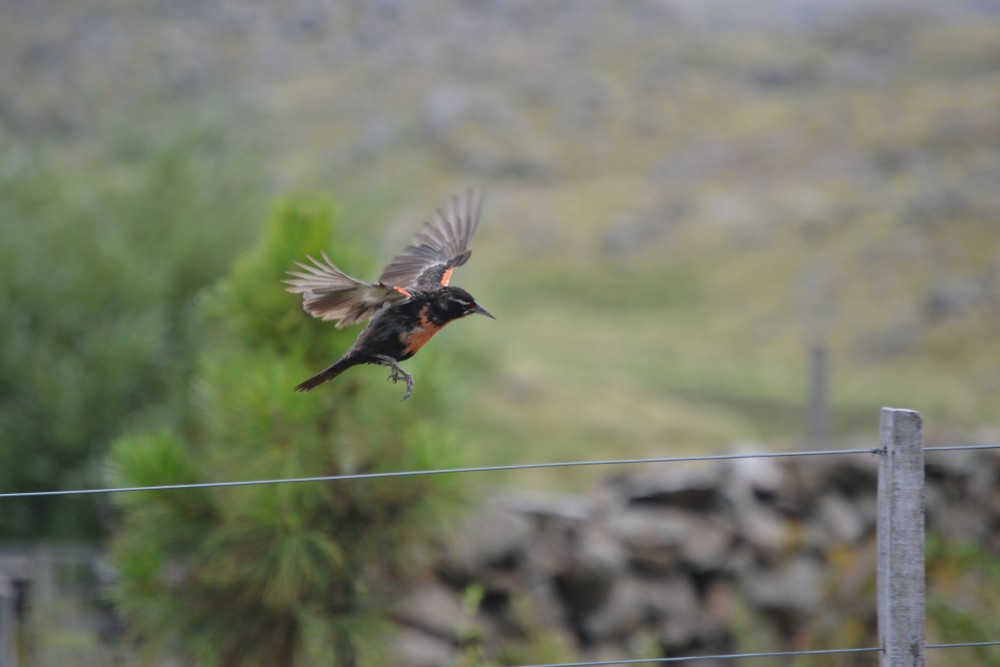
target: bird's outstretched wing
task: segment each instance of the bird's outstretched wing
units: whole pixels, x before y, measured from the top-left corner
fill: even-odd
[[[478,228],[483,206],[483,191],[469,189],[462,198],[453,195],[447,211],[438,209],[433,223],[425,221],[423,230],[415,235],[408,246],[385,267],[379,279],[381,283],[425,290],[437,286],[448,284],[453,270],[467,261],[472,253],[468,247]]]
[[[369,319],[386,303],[399,303],[411,298],[408,292],[383,283],[373,283],[357,280],[343,273],[324,252],[321,261],[309,256],[310,264],[295,262],[303,271],[287,271],[293,278],[282,281],[291,286],[286,291],[303,295],[303,308],[309,314],[325,321],[339,320],[336,326],[340,328]]]

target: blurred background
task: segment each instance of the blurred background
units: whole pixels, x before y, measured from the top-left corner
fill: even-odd
[[[85,0],[0,0],[0,491],[14,492],[467,465],[869,446],[882,404],[921,410],[929,446],[1000,440],[1000,342],[1000,10],[986,1],[850,0],[568,2],[396,0],[270,3]],[[39,559],[72,563],[63,595],[18,574],[17,664],[127,664],[189,654],[206,664],[285,664],[331,650],[342,664],[369,664],[355,637],[378,632],[319,595],[314,618],[298,619],[271,647],[225,648],[226,624],[250,627],[247,616],[232,617],[196,641],[197,627],[164,628],[163,618],[219,619],[238,591],[256,586],[242,608],[260,628],[275,628],[319,588],[369,610],[379,584],[355,591],[347,581],[409,582],[414,556],[369,573],[373,554],[428,548],[457,511],[510,488],[542,494],[585,494],[609,472],[589,468],[515,473],[356,492],[349,502],[334,490],[158,496],[0,500],[0,564],[32,572]],[[346,273],[370,280],[450,195],[481,184],[488,194],[472,261],[454,278],[499,319],[472,318],[446,329],[407,366],[417,381],[414,397],[402,406],[380,367],[361,368],[304,398],[287,389],[334,360],[356,334],[309,321],[278,281],[294,260],[326,248]],[[248,574],[271,530],[294,536],[268,573]],[[353,522],[392,528],[384,543],[344,527]],[[219,597],[193,614],[189,593],[200,585]],[[462,664],[502,664],[495,655],[465,651]],[[482,602],[473,589],[462,602],[474,612]],[[384,509],[419,505],[420,518]]]

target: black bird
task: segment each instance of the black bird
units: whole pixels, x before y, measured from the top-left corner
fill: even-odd
[[[453,197],[447,212],[438,208],[434,223],[425,222],[423,230],[414,236],[409,245],[385,267],[376,283],[361,281],[347,275],[336,266],[324,252],[322,262],[309,256],[310,264],[295,262],[303,271],[287,271],[294,278],[282,281],[290,285],[286,291],[303,294],[303,308],[309,314],[327,321],[338,320],[338,329],[371,318],[354,343],[337,362],[295,387],[295,391],[308,391],[334,378],[352,366],[363,364],[385,365],[393,369],[390,378],[394,383],[403,378],[408,385],[403,400],[410,396],[414,379],[397,364],[411,357],[444,326],[454,320],[476,313],[495,319],[464,289],[448,286],[453,271],[469,259],[471,252],[468,247],[478,228],[483,204],[483,192],[469,189],[463,198]]]

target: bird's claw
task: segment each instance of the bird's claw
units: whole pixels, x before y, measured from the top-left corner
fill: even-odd
[[[387,356],[381,355],[378,357],[384,365],[391,367],[391,371],[390,376],[386,379],[391,381],[395,384],[400,380],[405,380],[407,387],[402,399],[405,400],[411,395],[414,385],[414,381],[411,375],[402,369],[395,360]]]
[[[397,366],[392,368],[392,372],[388,379],[395,383],[402,379],[406,381],[407,388],[403,396],[402,400],[406,400],[412,392],[414,385],[414,381],[411,375]]]
[[[411,394],[413,389],[414,383],[412,376],[407,373],[403,372],[403,379],[405,379],[407,386],[406,390],[401,400],[406,400]]]

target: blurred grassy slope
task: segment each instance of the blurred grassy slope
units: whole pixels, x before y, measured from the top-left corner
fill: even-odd
[[[728,20],[724,1],[699,14],[685,3],[531,3],[354,2],[249,8],[238,2],[172,9],[158,2],[120,10],[109,0],[38,13],[22,5],[0,31],[1,59],[19,93],[3,90],[1,110],[25,131],[52,132],[68,123],[58,88],[80,68],[90,79],[153,72],[177,95],[232,80],[257,118],[244,129],[265,136],[275,174],[288,186],[330,189],[345,202],[345,219],[354,220],[386,260],[446,194],[479,182],[488,186],[486,220],[471,263],[455,278],[500,318],[451,326],[421,355],[447,364],[449,355],[486,350],[494,370],[455,412],[481,463],[713,451],[747,439],[794,448],[804,434],[805,349],[820,337],[830,346],[834,430],[839,438],[874,434],[878,406],[890,403],[925,411],[932,441],[996,437],[1000,260],[1000,17],[952,5],[875,3],[821,19],[789,13],[787,22]]]

